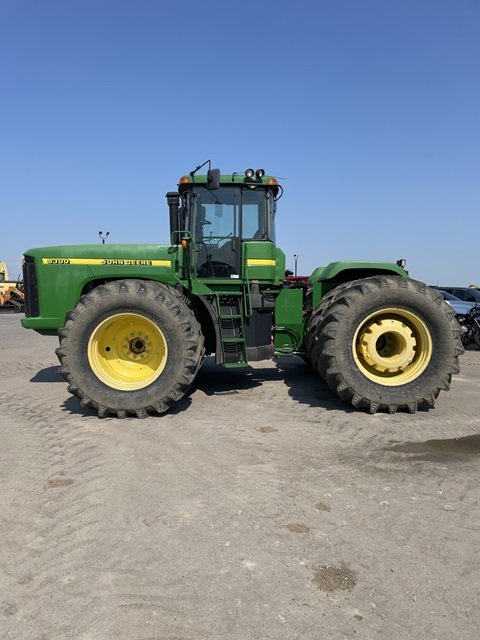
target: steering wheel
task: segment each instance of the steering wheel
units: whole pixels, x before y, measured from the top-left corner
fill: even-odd
[[[203,238],[203,240],[202,244],[204,244],[218,248],[219,248],[221,242],[225,240],[229,240],[233,235],[233,232],[230,232],[228,235],[219,237],[210,235],[208,238],[208,236]]]
[[[229,278],[231,274],[236,274],[235,268],[230,264],[218,261],[207,261],[200,266],[198,273],[199,277],[212,277],[216,276]]]

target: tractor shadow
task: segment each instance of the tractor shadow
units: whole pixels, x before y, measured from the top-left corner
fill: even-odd
[[[197,389],[210,396],[217,395],[231,395],[255,388],[266,382],[278,381],[284,383],[288,388],[288,394],[296,402],[310,406],[350,413],[357,411],[334,396],[328,387],[317,373],[299,357],[280,358],[275,361],[265,361],[269,365],[262,367],[260,362],[257,366],[252,366],[236,369],[225,369],[215,364],[213,357],[207,357],[190,391],[191,394]]]
[[[301,404],[305,404],[311,407],[316,407],[331,411],[340,411],[344,413],[358,413],[358,409],[355,409],[350,405],[336,397],[323,380],[319,374],[314,371],[312,367],[305,362],[300,357],[295,356],[287,358],[277,358],[276,365],[280,377],[284,382],[288,388],[288,394],[292,399]]]
[[[262,368],[249,366],[236,369],[227,369],[215,364],[214,357],[206,357],[204,362],[196,378],[188,395],[197,389],[210,396],[217,395],[231,395],[255,388],[260,386],[266,381],[282,381],[282,376],[274,366],[266,367]]]
[[[94,408],[90,407],[86,407],[81,404],[79,398],[75,396],[70,396],[63,402],[61,406],[62,410],[66,412],[70,415],[85,418],[98,418],[97,412]],[[110,416],[104,419],[106,420],[114,416]]]
[[[337,398],[330,390],[319,375],[299,357],[280,358],[274,361],[265,361],[265,366],[260,363],[256,366],[234,369],[225,369],[215,364],[214,357],[206,358],[191,387],[183,398],[169,409],[168,414],[178,414],[188,409],[192,402],[191,396],[197,389],[209,396],[220,395],[231,395],[257,388],[265,382],[283,382],[288,388],[288,394],[296,402],[310,406],[350,413],[357,411]],[[40,370],[29,380],[33,383],[65,383],[65,378],[58,372],[59,366],[51,366]],[[79,399],[73,396],[64,401],[63,407],[69,413],[87,417],[97,415],[95,410],[81,405]]]
[[[65,382],[65,380],[59,372],[59,366],[52,366],[39,370],[29,381],[34,383],[38,383]]]

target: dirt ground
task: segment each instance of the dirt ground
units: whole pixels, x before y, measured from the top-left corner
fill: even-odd
[[[479,489],[480,428],[479,403],[480,351],[469,351],[461,358],[462,372],[429,413],[369,416],[340,403],[299,358],[259,363],[244,371],[224,371],[207,360],[190,395],[168,415],[140,420],[99,419],[70,395],[57,371],[56,340],[21,329],[18,315],[0,317],[1,354],[0,483],[0,640],[237,640],[404,639],[478,639],[480,619],[478,608],[480,530]]]

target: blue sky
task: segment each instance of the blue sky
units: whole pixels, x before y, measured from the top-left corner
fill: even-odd
[[[164,194],[175,188],[179,177],[208,158],[225,173],[260,167],[281,178],[286,193],[279,204],[277,238],[291,268],[297,253],[299,274],[338,259],[406,259],[411,275],[432,284],[459,285],[480,284],[478,237],[480,205],[480,3],[476,0],[323,0],[229,3],[214,0],[165,2],[149,0],[2,0],[0,7],[0,259],[6,260],[12,276],[19,274],[23,250],[33,246],[98,242],[98,230],[109,230],[111,242],[168,242],[168,215]]]

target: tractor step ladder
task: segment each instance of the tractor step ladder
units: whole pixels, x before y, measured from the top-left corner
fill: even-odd
[[[248,363],[246,347],[245,333],[243,319],[243,292],[235,292],[219,293],[215,296],[219,322],[220,338],[225,368],[245,367]]]

